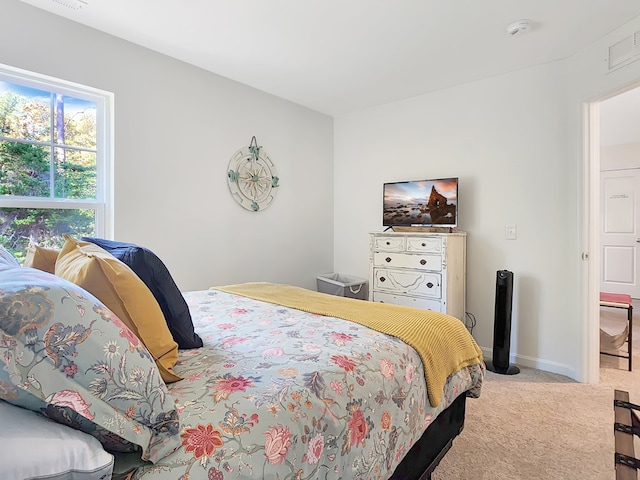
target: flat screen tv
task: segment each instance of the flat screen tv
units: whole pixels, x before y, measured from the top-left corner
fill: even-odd
[[[383,187],[383,225],[387,227],[402,226],[441,227],[457,227],[458,221],[458,178],[445,178],[439,179],[385,183]]]

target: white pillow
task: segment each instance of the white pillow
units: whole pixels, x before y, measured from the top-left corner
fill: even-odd
[[[111,479],[114,457],[105,451],[99,441],[90,435],[52,421],[34,412],[10,404],[0,399],[0,423],[1,427],[0,444],[0,478],[20,480],[32,479],[81,480],[99,480]]]
[[[21,267],[21,266],[17,259],[7,250],[0,244],[0,271],[8,268]]]

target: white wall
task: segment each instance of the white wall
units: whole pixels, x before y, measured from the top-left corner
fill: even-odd
[[[382,182],[452,176],[460,177],[460,228],[468,232],[467,308],[478,320],[474,334],[483,348],[491,348],[496,270],[506,268],[515,273],[512,353],[517,354],[517,362],[585,379],[585,341],[595,342],[587,322],[586,278],[594,272],[593,264],[581,260],[581,252],[588,251],[586,209],[590,192],[584,189],[591,173],[583,167],[583,102],[604,97],[640,81],[640,61],[608,74],[605,69],[608,46],[640,28],[640,17],[564,61],[539,66],[343,116],[333,119],[37,9],[16,0],[2,0],[2,18],[11,18],[0,30],[0,62],[115,92],[116,104],[116,239],[148,245],[165,260],[181,288],[191,290],[217,284],[256,280],[269,280],[313,287],[317,273],[338,271],[364,277],[368,275],[368,232],[381,229]],[[275,161],[283,184],[274,205],[258,215],[244,210],[233,202],[226,186],[226,168],[231,155],[254,135]],[[504,240],[504,226],[509,223],[518,225],[518,240]]]
[[[586,220],[589,195],[599,194],[588,190],[589,172],[583,169],[583,108],[586,101],[603,97],[640,80],[640,61],[609,74],[605,70],[608,47],[640,27],[638,18],[566,60],[538,66],[335,118],[335,269],[365,277],[368,273],[367,232],[382,229],[382,182],[454,176],[460,177],[459,198],[460,229],[468,232],[467,309],[478,319],[474,335],[487,354],[492,346],[496,270],[505,268],[515,273],[511,352],[517,363],[566,374],[579,380],[588,380],[587,362],[597,369],[597,319],[587,322],[587,279],[597,268],[597,260],[582,261],[582,252],[590,252],[587,239],[591,226]],[[506,223],[518,225],[518,240],[508,241],[503,237]],[[592,288],[590,301],[595,312],[598,292]]]
[[[507,269],[514,272],[514,289],[511,350],[537,366],[574,375],[577,341],[568,334],[576,327],[562,287],[570,279],[565,269],[559,268],[567,253],[564,237],[571,212],[566,209],[566,120],[564,69],[561,63],[553,63],[338,117],[335,121],[335,270],[368,276],[368,232],[382,229],[382,184],[388,181],[459,176],[459,226],[468,233],[467,272],[467,309],[478,319],[474,335],[482,347],[492,348],[496,270]],[[505,224],[517,224],[518,240],[505,239]]]
[[[570,250],[577,275],[575,283],[578,287],[579,321],[575,335],[580,337],[585,348],[580,352],[578,378],[596,381],[598,373],[598,343],[599,339],[598,322],[599,310],[597,306],[600,281],[599,222],[599,181],[600,159],[587,154],[589,149],[585,144],[588,137],[583,136],[584,107],[591,102],[596,103],[640,84],[640,62],[634,62],[611,72],[607,71],[608,48],[640,29],[640,17],[636,17],[623,26],[605,36],[597,42],[588,46],[567,60],[567,83],[572,87],[568,90],[567,105],[569,116],[568,142],[570,167],[578,188],[573,199],[577,204],[577,221],[576,230],[580,233]],[[589,253],[589,261],[580,260],[580,252]],[[585,158],[590,162],[586,165]]]
[[[627,169],[636,168],[640,167],[640,143],[630,143],[632,144],[627,144],[607,146],[600,149],[600,167],[601,171]]]
[[[2,0],[1,16],[5,20],[0,31],[0,63],[111,91],[115,96],[115,239],[144,245],[156,252],[165,262],[182,290],[205,289],[213,285],[259,280],[287,283],[314,288],[316,275],[333,270],[333,120],[329,117],[32,7],[16,0]],[[227,185],[226,173],[229,160],[237,150],[248,145],[254,134],[274,162],[281,180],[278,195],[272,206],[260,213],[245,211],[232,198]]]

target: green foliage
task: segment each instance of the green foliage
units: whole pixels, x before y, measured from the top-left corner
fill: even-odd
[[[29,197],[79,199],[96,199],[96,153],[67,147],[71,145],[94,149],[96,144],[96,125],[94,112],[76,112],[58,121],[45,103],[8,91],[0,92],[0,136],[4,137],[0,142],[0,195]],[[32,241],[46,247],[59,248],[64,241],[62,234],[68,233],[74,236],[93,235],[95,231],[95,214],[93,210],[42,208],[12,208],[0,208],[0,242],[20,260],[24,260],[26,248]],[[50,118],[55,118],[56,147],[24,142],[26,141],[52,142],[49,130]],[[65,110],[61,104],[61,113]]]
[[[63,151],[60,149],[56,149],[61,158],[56,160],[55,179],[55,198],[61,198],[84,199],[91,198],[96,198],[96,171],[95,154],[91,153],[74,151]]]
[[[16,94],[10,91],[6,91],[0,94],[0,134],[7,137],[19,139],[41,141],[48,141],[50,138],[50,109],[47,103]]]
[[[12,113],[18,110],[19,97],[15,94],[11,92],[6,92],[0,96],[0,135],[10,135],[12,130]]]
[[[17,208],[0,208],[0,243],[20,261],[24,260],[26,249],[31,242],[49,248],[60,248],[64,243],[63,235],[67,233],[75,237],[92,236],[95,231],[95,219],[93,210],[67,209],[39,209]]]
[[[31,196],[48,197],[50,192],[49,185],[49,178],[50,164],[46,149],[36,145],[14,142],[0,142],[0,195]]]
[[[96,149],[96,117],[88,112],[79,112],[69,116],[65,121],[65,140],[67,144],[92,149]]]

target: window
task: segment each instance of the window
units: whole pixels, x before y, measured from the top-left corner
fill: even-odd
[[[74,236],[112,236],[112,121],[113,97],[110,93],[0,65],[0,243],[20,260],[24,259],[26,249],[31,242],[45,247],[59,248],[64,241],[62,234],[69,233]]]

